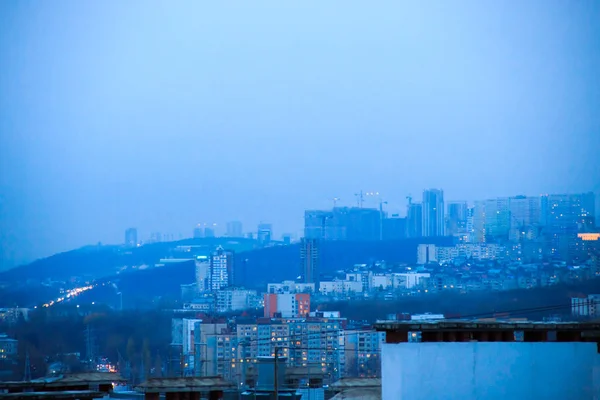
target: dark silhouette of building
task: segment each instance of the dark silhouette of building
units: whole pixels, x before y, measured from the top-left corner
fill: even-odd
[[[380,240],[380,233],[381,213],[378,209],[355,207],[334,207],[331,211],[317,210],[305,210],[305,225],[304,234],[305,238],[331,240]]]
[[[407,230],[407,238],[415,238],[422,237],[422,205],[419,203],[409,203],[407,210],[407,224],[406,222]]]
[[[136,247],[138,243],[137,234],[137,229],[135,228],[128,228],[125,232],[125,245],[128,247]]]
[[[406,238],[407,234],[407,219],[396,216],[393,215],[391,218],[385,218],[383,221],[383,240],[398,240]]]
[[[315,283],[315,290],[318,290],[319,286],[320,260],[320,240],[318,239],[303,238],[301,242],[300,251],[301,267],[301,271],[303,282],[308,283]]]
[[[243,237],[243,226],[241,222],[239,221],[231,221],[227,223],[226,228],[226,235],[229,237],[237,237],[235,238]]]

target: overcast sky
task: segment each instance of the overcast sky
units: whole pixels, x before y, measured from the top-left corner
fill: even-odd
[[[142,240],[152,232],[190,235],[196,223],[241,220],[247,231],[261,221],[272,222],[276,234],[301,231],[304,208],[331,207],[331,197],[341,197],[340,204],[355,205],[354,194],[361,189],[381,191],[391,210],[404,208],[407,193],[418,199],[425,187],[443,187],[446,199],[472,200],[504,195],[600,191],[600,2],[594,1],[533,0],[523,1],[266,1],[44,1],[2,0],[0,12],[0,269],[87,244],[122,242],[125,228],[138,227]]]

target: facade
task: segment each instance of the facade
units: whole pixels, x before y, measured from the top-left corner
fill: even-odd
[[[596,317],[600,316],[600,294],[592,294],[587,297],[579,298],[571,298],[571,315],[578,317]]]
[[[257,239],[260,244],[267,244],[271,242],[272,238],[272,224],[268,223],[260,223],[257,228]]]
[[[313,283],[316,291],[319,287],[320,269],[320,240],[318,239],[303,238],[300,245],[301,275],[304,283]]]
[[[271,283],[267,285],[267,293],[271,294],[280,293],[312,293],[315,291],[315,287],[314,283],[299,283],[291,280],[289,281],[284,281],[281,283]]]
[[[446,221],[446,234],[450,236],[466,233],[467,229],[467,221],[468,211],[467,202],[463,201],[457,202],[450,202],[447,204]]]
[[[252,309],[256,309],[259,304],[259,299],[256,290],[251,290],[236,288],[228,288],[226,289],[221,289],[215,293],[216,301],[216,311],[220,313]]]
[[[282,318],[297,318],[306,317],[310,311],[310,294],[306,293],[296,293],[272,294],[268,293],[264,295],[264,316],[267,318],[272,318],[277,315]]]
[[[580,194],[569,194],[547,195],[542,198],[543,210],[545,213],[544,219],[545,223],[544,230],[544,237],[550,248],[550,253],[555,257],[565,260],[569,260],[569,247],[576,237],[579,232],[583,233],[594,229],[596,212],[595,205],[595,196],[592,192]]]
[[[345,364],[344,373],[344,377],[351,377],[370,378],[379,377],[381,373],[381,348],[385,340],[385,332],[379,332],[370,329],[368,330],[346,330],[341,332],[344,342]]]
[[[500,198],[485,200],[485,217],[484,221],[485,225],[485,242],[504,241],[508,239],[511,224],[510,209],[509,204],[510,200],[507,196]]]
[[[422,265],[427,264],[431,262],[437,262],[436,246],[432,244],[419,244],[417,248],[417,263]]]
[[[445,221],[445,216],[443,191],[438,189],[431,189],[423,191],[422,216],[422,235],[425,237],[445,236],[445,229],[444,225]]]
[[[342,335],[342,319],[336,318],[315,318],[303,319],[276,319],[248,324],[237,324],[238,357],[237,363],[243,359],[244,364],[255,363],[259,357],[273,357],[275,353],[275,346],[280,348],[280,356],[285,357],[287,366],[298,368],[302,371],[316,370],[322,375],[327,375],[330,381],[339,379],[343,374],[345,367],[344,339]]]
[[[138,243],[137,230],[136,228],[128,228],[125,232],[125,242],[124,242],[126,247],[136,247]]]
[[[209,286],[209,290],[214,291],[233,285],[234,280],[233,259],[233,252],[224,250],[220,245],[210,256],[210,267]]]
[[[542,209],[541,197],[536,197],[516,196],[509,199],[510,221],[509,240],[513,241],[532,240],[538,238],[538,232],[541,226],[542,222],[541,207]]]
[[[470,213],[471,214],[468,218],[472,221],[468,230],[469,238],[470,243],[479,243],[486,242],[485,218],[486,218],[486,201],[476,201]]]
[[[209,282],[210,280],[211,265],[209,257],[204,256],[202,257],[198,257],[195,261],[195,268],[196,288],[197,292],[202,292],[210,290]]]
[[[584,342],[585,337],[597,337],[600,327],[596,324],[554,323],[507,323],[463,321],[418,323],[412,322],[377,323],[376,330],[386,331],[386,342],[382,348],[382,400],[406,399],[417,400],[451,398],[468,400],[489,399],[493,400],[510,399],[594,399],[600,386],[596,372],[600,365],[596,341]]]
[[[399,289],[411,289],[422,286],[424,280],[430,278],[430,273],[424,273],[411,272],[407,273],[397,273],[393,274],[393,287]]]
[[[462,243],[454,246],[437,246],[435,250],[436,252],[436,258],[438,262],[443,263],[451,262],[458,258],[467,259],[471,258],[475,260],[493,260],[505,258],[507,255],[507,251],[505,246],[497,244],[477,243]]]
[[[333,281],[324,281],[320,283],[320,293],[324,295],[336,294],[351,293],[360,293],[363,291],[363,287],[362,282],[343,280],[337,280]]]
[[[422,225],[423,212],[423,208],[422,204],[418,203],[409,203],[407,207],[407,219],[406,223],[407,229],[407,237],[412,238],[417,238],[423,236]]]
[[[241,222],[239,221],[231,221],[226,223],[226,234],[228,237],[237,238],[242,238],[243,236],[243,226]]]

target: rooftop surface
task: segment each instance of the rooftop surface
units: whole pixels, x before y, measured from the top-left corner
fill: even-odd
[[[19,399],[26,399],[30,400],[43,399],[51,399],[60,400],[77,399],[84,400],[104,397],[107,394],[97,391],[52,391],[48,392],[31,392],[9,393],[0,394],[0,399],[10,399],[14,400]]]
[[[105,384],[111,384],[114,382],[126,382],[119,373],[103,372],[85,372],[83,373],[75,373],[67,374],[55,377],[48,377],[36,379],[29,381],[12,381],[0,382],[0,389],[23,387],[42,388],[49,387],[78,386],[84,384],[94,384],[98,385]]]
[[[346,389],[353,388],[381,388],[381,379],[377,378],[343,378],[330,385],[330,388],[336,390]]]
[[[397,330],[401,331],[424,330],[446,330],[450,329],[457,330],[517,330],[560,330],[583,331],[600,331],[600,323],[562,322],[521,321],[480,321],[458,320],[434,320],[428,321],[377,321],[374,325],[375,329],[381,331]]]
[[[216,376],[211,377],[190,377],[168,378],[152,378],[142,383],[135,388],[137,392],[150,393],[175,392],[193,392],[213,390],[223,390],[236,388],[235,384],[225,381],[222,377]]]

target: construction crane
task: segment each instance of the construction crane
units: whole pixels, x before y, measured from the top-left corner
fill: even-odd
[[[362,208],[364,200],[364,194],[362,190],[360,192],[355,194],[355,196],[357,199],[357,204],[359,208]]]

